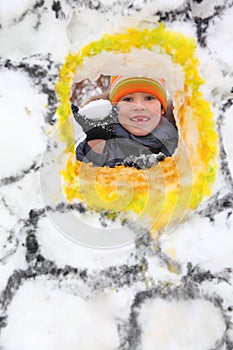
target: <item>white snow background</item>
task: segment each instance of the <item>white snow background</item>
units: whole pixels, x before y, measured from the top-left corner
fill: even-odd
[[[0,137],[1,143],[0,160],[0,350],[66,350],[138,350],[208,350],[212,349],[233,350],[232,324],[233,318],[233,226],[232,205],[233,148],[232,144],[233,124],[232,90],[233,86],[233,35],[232,30],[233,2],[229,0],[201,1],[120,0],[111,2],[106,0],[75,1],[31,0],[9,0],[0,2],[0,116],[1,120]],[[167,27],[197,38],[201,73],[207,82],[202,89],[206,98],[212,102],[216,117],[216,125],[220,139],[220,154],[218,175],[211,197],[206,199],[188,220],[171,233],[165,233],[155,242],[145,233],[140,240],[122,248],[109,250],[91,249],[75,243],[62,235],[49,219],[49,210],[61,215],[67,210],[65,206],[47,210],[40,193],[40,164],[49,136],[56,126],[56,111],[57,101],[54,89],[61,66],[69,50],[76,51],[92,40],[100,38],[104,33],[113,33],[133,25],[150,26],[160,17]]]

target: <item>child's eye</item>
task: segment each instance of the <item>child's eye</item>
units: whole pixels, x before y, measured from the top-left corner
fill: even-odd
[[[146,96],[145,97],[146,102],[147,101],[153,100],[156,98],[152,95],[148,95]]]
[[[128,102],[132,102],[133,98],[131,97],[125,97],[120,101]]]

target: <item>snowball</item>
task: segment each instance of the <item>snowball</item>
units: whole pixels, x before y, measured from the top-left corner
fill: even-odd
[[[79,110],[79,114],[93,120],[99,120],[103,119],[109,115],[112,107],[110,101],[101,99],[99,100],[93,101],[89,103]]]

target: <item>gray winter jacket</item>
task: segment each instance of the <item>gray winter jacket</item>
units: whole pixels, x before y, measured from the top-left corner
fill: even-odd
[[[161,152],[166,156],[171,156],[174,152],[177,146],[178,140],[178,133],[176,128],[165,118],[161,118],[160,125],[154,129],[151,133],[145,136],[136,136],[130,133],[119,124],[114,125],[113,132],[106,137],[95,135],[95,131],[91,133],[92,135],[77,146],[76,151],[76,157],[77,159],[86,163],[93,163],[94,166],[106,166],[113,167],[124,163],[125,158],[131,156],[140,157],[142,154],[146,155],[157,154]],[[92,139],[96,139],[99,138],[103,138],[107,140],[102,154],[97,153],[91,149],[87,142]]]

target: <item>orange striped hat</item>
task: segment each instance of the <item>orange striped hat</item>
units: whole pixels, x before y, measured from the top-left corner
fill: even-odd
[[[110,100],[112,103],[116,103],[123,97],[127,95],[132,93],[139,92],[147,93],[154,96],[158,98],[165,112],[167,108],[167,96],[166,92],[165,83],[163,79],[154,79],[143,77],[132,77],[112,76],[110,80]]]

